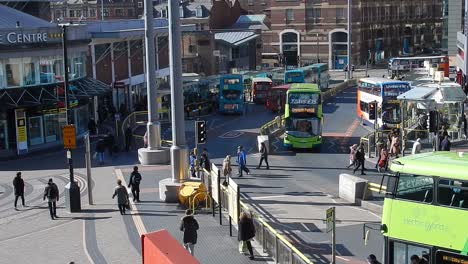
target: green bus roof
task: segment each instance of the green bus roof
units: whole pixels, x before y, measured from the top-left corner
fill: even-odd
[[[397,159],[392,162],[390,169],[395,172],[405,173],[419,175],[435,176],[453,179],[468,180],[468,152],[461,156],[456,152],[450,152],[441,151],[437,152],[424,153],[402,157]]]
[[[303,89],[307,89],[314,92],[320,92],[320,90],[317,84],[307,83],[293,83],[288,91],[288,92],[291,91]]]

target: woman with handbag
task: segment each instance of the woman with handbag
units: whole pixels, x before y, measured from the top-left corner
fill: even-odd
[[[125,209],[127,208],[129,209],[129,200],[128,192],[126,187],[122,185],[122,182],[119,178],[117,181],[117,185],[115,188],[114,193],[112,197],[113,200],[116,195],[117,197],[117,201],[119,210],[121,215],[125,215]]]
[[[240,244],[239,248],[242,249],[246,246],[249,252],[250,256],[249,258],[252,260],[254,259],[253,249],[251,243],[251,238],[252,240],[255,236],[255,232],[256,234],[255,227],[253,221],[249,216],[249,215],[244,212],[243,211],[240,215],[239,226],[239,231],[238,229],[239,234],[238,236],[240,243]]]
[[[227,155],[223,161],[222,170],[223,175],[224,179],[223,185],[226,186],[228,185],[229,177],[231,177],[232,170],[231,165],[231,156],[229,155]]]

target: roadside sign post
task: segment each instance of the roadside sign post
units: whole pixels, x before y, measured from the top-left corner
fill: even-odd
[[[81,211],[81,205],[80,188],[74,179],[73,163],[72,156],[72,149],[76,149],[76,131],[74,125],[64,125],[62,129],[62,137],[63,141],[64,149],[67,149],[67,156],[69,168],[70,178],[70,183],[64,187],[69,190],[65,192],[66,200],[66,206],[69,212],[77,212]]]
[[[331,232],[332,234],[332,259],[331,263],[334,264],[335,264],[336,254],[336,238],[335,229],[336,231],[335,224],[335,207],[331,207],[326,210],[326,231],[327,233]]]

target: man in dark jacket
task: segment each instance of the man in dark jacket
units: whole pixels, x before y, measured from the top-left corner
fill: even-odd
[[[211,164],[209,159],[207,153],[202,153],[200,160],[200,166],[209,172],[211,171]]]
[[[365,158],[365,154],[363,145],[361,145],[356,153],[356,160],[357,164],[353,171],[354,174],[360,167],[361,169],[361,175],[366,175],[364,172],[365,168],[364,166]]]
[[[14,206],[16,210],[17,206],[17,202],[19,197],[21,197],[23,207],[25,207],[24,190],[24,181],[21,177],[21,172],[17,172],[16,176],[13,181],[13,182],[15,197]]]
[[[244,212],[242,212],[240,216],[238,234],[239,241],[241,241],[247,245],[247,248],[250,254],[250,259],[253,260],[254,258],[252,246],[250,240],[255,237],[255,233],[256,233],[254,224],[252,219]]]
[[[133,195],[133,199],[134,203],[135,201],[140,202],[139,196],[140,192],[140,183],[142,179],[142,177],[140,173],[138,171],[138,167],[136,166],[135,165],[132,173],[131,173],[129,182],[128,187],[131,187],[131,190]]]
[[[57,214],[56,213],[56,203],[59,199],[59,191],[57,186],[53,181],[52,179],[49,179],[48,183],[44,191],[43,201],[47,196],[48,201],[48,205],[50,213],[51,219],[54,220],[54,218],[58,218]]]
[[[260,150],[261,156],[261,157],[258,167],[257,165],[257,169],[261,169],[260,168],[262,165],[264,159],[267,167],[267,169],[269,169],[268,156],[268,150],[264,141],[263,143],[262,141]]]
[[[97,157],[98,160],[100,165],[102,165],[104,162],[105,143],[106,142],[102,139],[99,139],[96,145],[96,149]]]
[[[188,209],[186,211],[186,215],[182,218],[180,228],[180,230],[184,232],[183,240],[184,246],[191,254],[193,257],[194,255],[194,247],[197,242],[197,231],[199,228],[198,222],[197,222],[192,213],[192,210]]]
[[[105,143],[106,147],[108,150],[110,156],[112,157],[112,155],[114,151],[115,139],[113,135],[114,134],[109,133],[105,138]]]

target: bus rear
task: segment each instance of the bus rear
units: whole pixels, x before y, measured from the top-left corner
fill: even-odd
[[[410,258],[414,255],[426,259],[426,263],[437,264],[468,263],[468,176],[465,171],[468,166],[468,156],[454,152],[434,152],[407,156],[397,159],[393,162],[390,168],[394,174],[388,181],[387,188],[387,194],[384,201],[381,229],[385,239],[385,263],[398,264],[410,264]]]
[[[244,105],[244,87],[242,77],[241,75],[225,75],[220,77],[219,94],[219,113],[235,113],[242,114]]]
[[[272,81],[270,78],[264,77],[257,77],[252,79],[253,102],[258,103],[265,103],[265,102],[267,98],[268,92],[272,87]]]
[[[266,108],[267,109],[275,113],[284,111],[285,104],[286,100],[286,95],[287,91],[291,85],[289,84],[284,84],[286,85],[276,86],[271,88],[268,92],[268,94],[265,106]]]
[[[294,83],[304,83],[305,81],[304,71],[299,69],[294,69],[296,70],[289,70],[285,72],[284,77],[284,82],[285,84]]]
[[[297,148],[310,149],[320,147],[322,142],[322,111],[321,94],[317,84],[293,84],[287,92],[287,96],[285,108],[285,126],[286,130],[284,140],[284,146],[290,148]]]

